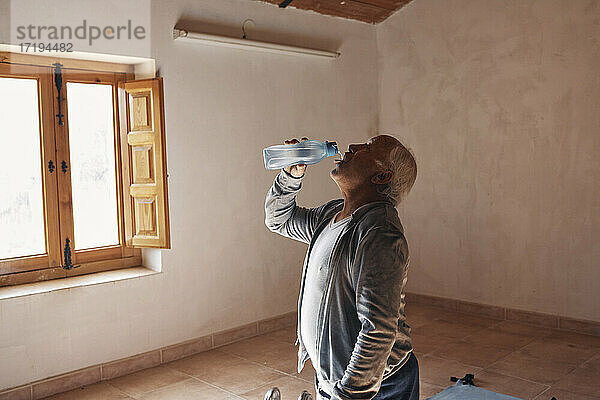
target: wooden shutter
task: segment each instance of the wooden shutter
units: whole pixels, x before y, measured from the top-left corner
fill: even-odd
[[[166,157],[162,77],[151,79],[119,83],[119,106],[122,161],[123,189],[126,245],[136,247],[170,248],[170,239],[168,209]]]

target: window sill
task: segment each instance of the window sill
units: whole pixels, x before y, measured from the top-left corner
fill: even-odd
[[[134,267],[95,273],[64,278],[12,286],[0,287],[0,300],[44,293],[73,288],[100,284],[141,277],[161,273],[142,266]]]

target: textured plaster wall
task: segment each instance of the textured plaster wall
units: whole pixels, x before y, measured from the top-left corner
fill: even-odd
[[[152,55],[164,80],[172,249],[162,253],[162,273],[157,275],[0,301],[0,389],[128,356],[295,310],[305,245],[273,235],[264,225],[264,196],[276,172],[264,170],[261,149],[291,136],[336,139],[343,143],[361,139],[376,128],[377,96],[375,27],[369,25],[290,9],[283,12],[276,6],[248,0],[159,0],[152,2]],[[336,61],[298,57],[173,42],[170,29],[180,20],[192,30],[240,35],[241,22],[250,17],[257,23],[248,27],[250,37],[293,44],[340,50],[344,55]],[[330,160],[310,169],[300,201],[306,205],[317,205],[338,195],[336,186],[327,175],[333,164]]]
[[[380,91],[380,129],[402,136],[415,152],[420,169],[416,185],[401,210],[412,254],[409,291],[600,321],[600,1],[590,0],[520,0],[498,1],[464,0],[416,0],[377,27]]]

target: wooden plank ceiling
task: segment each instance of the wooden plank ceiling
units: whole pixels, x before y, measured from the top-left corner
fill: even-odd
[[[410,2],[412,0],[292,0],[288,7],[293,7],[298,9],[311,10],[326,15],[335,16],[352,19],[375,24],[384,20],[396,11]],[[255,0],[279,5],[284,0]],[[281,12],[285,12],[284,8]]]

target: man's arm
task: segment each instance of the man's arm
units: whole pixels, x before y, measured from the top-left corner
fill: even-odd
[[[272,186],[268,192],[265,201],[265,224],[272,231],[289,238],[304,242],[308,244],[312,237],[319,219],[323,212],[326,205],[315,208],[304,208],[296,205],[296,196],[301,187],[302,177],[294,177],[283,169],[276,177]]]
[[[353,267],[353,276],[358,317],[362,324],[349,364],[341,380],[335,383],[333,390],[333,398],[337,400],[372,399],[379,390],[388,357],[395,342],[399,319],[406,264],[407,247],[404,237],[400,232],[381,228],[374,228],[361,240]]]

